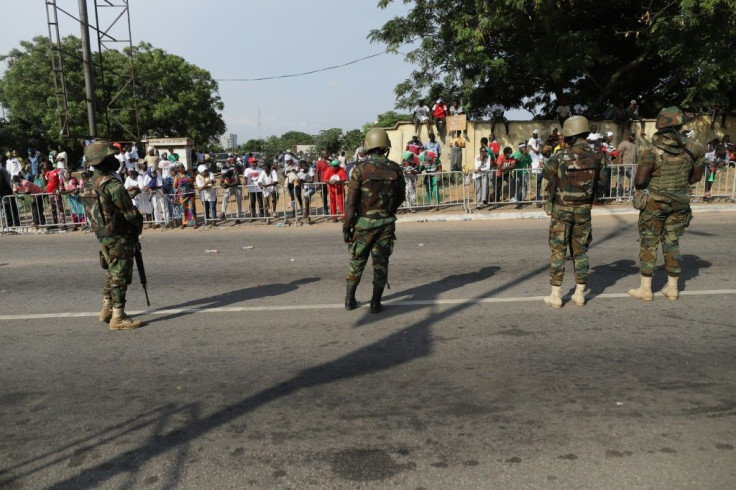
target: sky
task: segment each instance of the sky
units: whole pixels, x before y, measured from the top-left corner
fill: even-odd
[[[398,0],[382,11],[373,0],[129,0],[133,44],[145,41],[209,71],[214,79],[266,77],[297,73],[344,63],[384,51],[384,45],[370,43],[366,38],[370,30],[381,27],[390,18],[406,13],[409,6]],[[384,54],[346,67],[305,76],[257,82],[219,81],[219,92],[225,106],[223,116],[228,132],[237,134],[239,145],[249,139],[277,135],[292,130],[315,134],[322,130],[337,127],[345,131],[362,127],[364,123],[373,121],[378,114],[395,109],[394,87],[410,76],[413,67],[405,62],[402,55]],[[0,36],[0,53],[5,53],[37,35],[48,36],[45,0],[0,0],[0,9],[22,21],[4,23]],[[59,21],[61,35],[80,35],[79,23],[61,13]],[[58,7],[78,17],[78,0],[57,0]],[[94,0],[88,0],[89,21],[94,23]],[[6,65],[0,62],[0,73],[5,71]],[[92,37],[93,51],[96,45],[96,37]]]

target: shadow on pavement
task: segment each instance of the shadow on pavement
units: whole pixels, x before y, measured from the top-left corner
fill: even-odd
[[[188,315],[197,310],[208,308],[217,308],[230,306],[244,301],[267,297],[283,295],[295,291],[298,287],[322,280],[318,277],[309,277],[296,280],[289,283],[284,283],[266,284],[262,286],[245,288],[194,300],[149,311],[148,313],[154,313],[158,311],[162,311],[178,309],[190,309],[194,311],[186,311],[176,312],[155,317],[146,320],[146,324],[151,324],[169,320],[183,316]]]

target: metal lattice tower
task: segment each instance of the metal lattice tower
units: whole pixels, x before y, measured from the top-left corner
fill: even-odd
[[[132,37],[130,27],[129,0],[94,0],[95,16],[95,25],[88,25],[86,29],[91,29],[96,33],[98,51],[96,55],[99,68],[99,84],[104,94],[105,103],[103,117],[105,124],[105,136],[109,139],[138,141],[140,137],[136,95]],[[57,5],[57,0],[44,0],[46,6],[52,69],[57,107],[57,112],[62,137],[80,136],[70,134],[69,125],[68,94],[64,64],[64,55],[71,55],[62,51],[62,38],[59,17],[60,13],[73,20],[76,26],[84,28],[80,19]],[[118,72],[111,67],[106,67],[104,61],[104,53],[110,50],[118,50],[127,56],[126,68]],[[131,124],[125,123],[119,115],[123,111],[131,113]],[[131,105],[121,106],[131,100]],[[74,0],[63,0],[72,4]],[[121,97],[127,93],[130,98]]]
[[[130,25],[130,19],[129,0],[95,0],[95,16],[100,68],[100,83],[105,89],[107,104],[105,108],[105,116],[108,138],[115,136],[112,132],[115,127],[123,132],[118,139],[131,139],[135,141],[140,140],[140,133],[138,117],[132,36]],[[119,50],[127,55],[127,65],[125,70],[119,74],[111,70],[105,70],[103,59],[104,52],[109,50]],[[119,116],[123,110],[132,112],[132,119],[131,124],[125,124]],[[127,99],[120,97],[125,93],[129,94],[132,106],[124,107],[120,104]],[[109,93],[107,88],[110,81],[114,81],[113,86],[120,87],[113,93]]]
[[[57,116],[60,128],[60,135],[63,137],[69,137],[69,119],[68,102],[62,53],[62,47],[59,29],[58,11],[56,3],[56,0],[45,0],[50,46],[50,54],[54,87],[54,91],[57,107]]]

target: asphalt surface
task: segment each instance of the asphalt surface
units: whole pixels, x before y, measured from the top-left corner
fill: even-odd
[[[97,321],[103,279],[92,234],[0,237],[0,487],[17,488],[685,488],[731,489],[736,477],[736,327],[732,308],[736,297],[733,212],[698,213],[681,242],[684,268],[680,301],[628,299],[626,291],[638,284],[636,216],[595,216],[588,301],[584,308],[567,303],[574,286],[570,261],[565,281],[566,303],[559,311],[545,306],[541,298],[548,293],[547,220],[399,223],[384,313],[369,313],[370,271],[357,291],[362,307],[349,313],[342,308],[347,255],[338,224],[280,228],[252,224],[214,230],[146,231],[142,237],[152,308],[147,308],[137,278],[129,291],[128,311],[139,311],[147,326],[134,332],[111,332]],[[655,290],[665,285],[664,270],[656,271]]]

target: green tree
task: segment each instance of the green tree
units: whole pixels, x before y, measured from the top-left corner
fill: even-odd
[[[281,150],[292,150],[297,145],[310,145],[314,144],[315,137],[306,133],[297,131],[289,131],[283,134],[282,134],[280,138]]]
[[[362,146],[363,142],[364,136],[361,130],[357,129],[353,129],[348,131],[343,135],[341,143],[341,148],[346,151],[346,155],[351,158],[354,152],[358,147]]]
[[[341,149],[342,143],[342,131],[339,127],[326,130],[322,130],[319,134],[314,137],[314,144],[316,145],[318,150],[325,149],[330,153],[336,153]]]
[[[217,91],[217,84],[207,71],[188,63],[181,57],[169,54],[146,43],[142,43],[133,48],[139,125],[143,136],[189,136],[198,144],[203,145],[214,140],[227,129],[219,112],[224,108]],[[78,144],[70,144],[58,135],[60,128],[51,69],[49,42],[47,38],[39,36],[30,41],[22,41],[19,47],[0,57],[9,66],[0,82],[0,101],[8,110],[8,120],[19,148],[28,144],[44,149],[61,143],[80,152]],[[93,63],[99,84],[96,91],[98,114],[98,135],[118,140],[128,140],[132,137],[120,127],[134,127],[135,116],[131,92],[122,89],[129,79],[129,60],[123,53],[116,51],[104,51],[105,78],[100,76],[99,63]],[[87,113],[80,40],[72,35],[62,40],[68,102],[70,134],[76,139],[88,135]],[[117,115],[122,125],[111,121],[109,127],[103,113],[110,98],[120,93],[116,106],[123,108]],[[92,55],[98,61],[98,52]]]
[[[364,124],[362,133],[363,137],[367,131],[373,128],[388,128],[393,127],[398,123],[404,121],[412,121],[412,115],[410,114],[398,113],[394,111],[388,111],[377,116],[375,121]]]
[[[421,96],[432,101],[441,95],[447,100],[458,97],[472,117],[485,116],[492,103],[499,102],[509,107],[524,107],[531,112],[549,116],[563,95],[573,102],[581,101],[600,109],[607,100],[617,104],[637,96],[642,97],[644,113],[654,113],[660,106],[676,104],[689,106],[720,100],[731,109],[736,103],[736,65],[731,60],[736,40],[736,3],[731,0],[653,0],[645,2],[630,0],[564,0],[404,0],[412,5],[406,16],[394,18],[368,34],[372,41],[387,44],[390,50],[396,50],[401,43],[418,42],[418,46],[407,54],[407,60],[418,65],[410,78],[398,84],[396,90],[398,108],[410,108]],[[384,8],[394,0],[379,0],[379,7]]]

